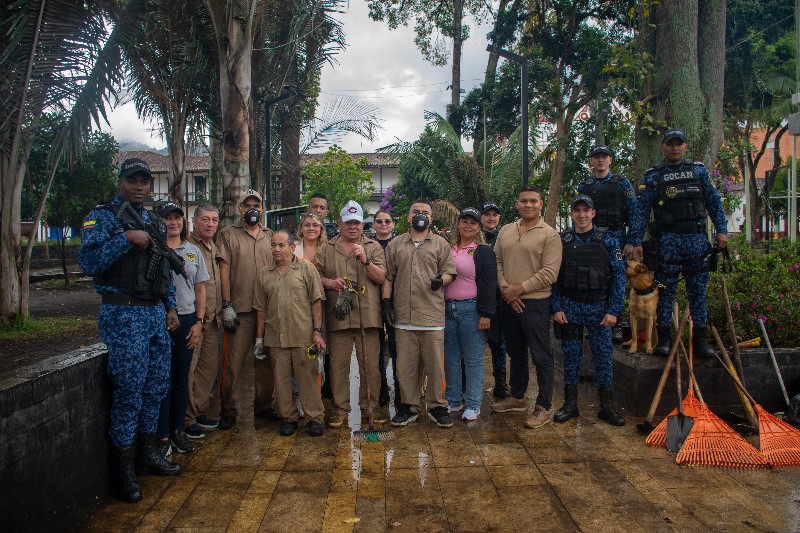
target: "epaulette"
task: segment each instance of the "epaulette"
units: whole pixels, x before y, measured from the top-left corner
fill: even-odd
[[[608,228],[600,227],[595,227],[595,229],[591,239],[602,243],[604,240],[606,235],[607,229]]]
[[[701,161],[693,161],[692,164],[701,166],[705,167],[704,163]]]
[[[665,168],[666,164],[662,161],[661,161],[657,163],[650,169],[647,170],[660,170],[664,168]]]

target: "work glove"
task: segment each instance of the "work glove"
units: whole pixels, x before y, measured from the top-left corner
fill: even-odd
[[[222,310],[223,326],[226,331],[231,332],[235,332],[237,327],[240,323],[236,313],[232,306],[230,302],[223,303]]]
[[[264,347],[263,338],[256,338],[253,350],[253,354],[254,358],[258,360],[262,360],[266,358],[266,355]]]
[[[333,314],[337,320],[342,321],[348,317],[352,308],[352,295],[350,290],[346,287],[339,292],[339,294],[333,308]]]
[[[443,282],[442,275],[440,274],[430,280],[430,286],[432,291],[437,291],[443,286]]]
[[[384,323],[388,326],[393,327],[394,325],[394,313],[392,307],[390,298],[383,298],[381,301],[381,312]]]

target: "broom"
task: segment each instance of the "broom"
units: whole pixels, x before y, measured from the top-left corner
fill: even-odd
[[[389,428],[375,428],[374,424],[373,409],[370,403],[371,396],[371,392],[369,384],[369,366],[371,365],[366,364],[367,356],[365,350],[365,332],[363,324],[361,294],[366,288],[362,286],[359,290],[353,290],[357,296],[359,311],[359,319],[361,350],[361,359],[357,362],[364,370],[365,383],[367,396],[368,422],[368,429],[353,430],[353,439],[356,441],[369,442],[373,442],[394,440],[394,435]],[[358,350],[355,351],[358,359]],[[352,288],[352,283],[347,281]]]
[[[740,435],[712,412],[702,400],[695,416],[694,426],[676,457],[676,463],[701,466],[720,466],[746,468],[756,468],[769,466],[765,458]],[[687,361],[691,379],[697,384],[691,364]]]
[[[745,388],[736,374],[731,370],[732,364],[716,329],[712,326],[712,332],[723,356],[716,355],[738,388],[747,398],[751,403],[758,417],[759,435],[759,449],[771,466],[800,466],[800,431],[769,413],[758,404]]]
[[[648,445],[656,447],[667,447],[667,430],[668,420],[670,416],[674,416],[679,412],[678,408],[674,408],[648,436],[645,441]],[[684,415],[693,418],[698,409],[700,404],[692,391],[692,386],[696,387],[690,375],[690,385],[687,395],[681,403],[681,409]],[[673,307],[673,324],[679,332],[682,332],[682,328],[680,328],[677,321],[678,307],[676,302]],[[676,340],[681,351],[685,356],[686,350],[678,332]],[[679,366],[676,365],[676,371]]]

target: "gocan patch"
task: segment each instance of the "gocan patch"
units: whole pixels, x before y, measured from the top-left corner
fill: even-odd
[[[629,189],[628,191],[627,189],[626,196],[629,198],[633,198],[634,196],[634,191],[631,189]]]
[[[622,254],[621,250],[617,249],[615,252],[614,256],[616,260],[621,261],[622,259]]]
[[[573,236],[573,234],[571,233],[566,233],[568,234],[564,235],[563,240],[565,242],[569,242],[572,240]]]

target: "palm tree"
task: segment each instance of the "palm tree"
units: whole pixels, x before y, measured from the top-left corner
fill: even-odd
[[[142,17],[139,24],[130,29],[129,37],[124,46],[127,98],[133,101],[140,117],[160,125],[160,132],[167,142],[169,161],[169,191],[171,199],[178,204],[183,205],[183,185],[185,178],[185,162],[187,137],[194,144],[199,144],[204,122],[211,119],[206,111],[208,100],[219,102],[213,95],[217,80],[214,42],[208,38],[212,28],[206,5],[192,0],[162,0]]]
[[[22,182],[25,174],[35,132],[44,113],[59,114],[67,119],[64,127],[59,130],[48,158],[49,178],[33,224],[37,228],[58,160],[64,155],[73,156],[80,152],[82,141],[93,125],[105,119],[104,104],[115,97],[115,88],[118,84],[119,48],[122,29],[143,11],[143,0],[130,1],[120,13],[118,3],[113,1],[86,0],[79,2],[68,0],[34,0],[27,2],[3,0],[0,5],[3,32],[0,36],[0,123],[0,174],[2,205],[0,223],[0,321],[5,324],[25,321],[28,313],[28,276],[32,237],[25,252],[21,252],[21,230],[20,217]]]

